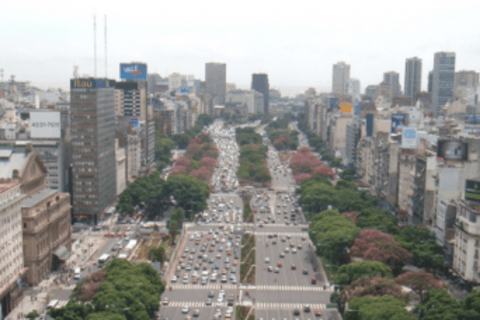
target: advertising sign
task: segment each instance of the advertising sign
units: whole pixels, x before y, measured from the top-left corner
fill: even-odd
[[[135,131],[138,131],[139,124],[138,120],[135,116],[130,120],[130,124]]]
[[[340,103],[340,107],[341,113],[352,113],[352,102],[348,101],[343,101],[341,102]]]
[[[123,63],[121,64],[120,65],[120,77],[121,79],[132,80],[132,79],[139,80],[145,80],[147,77],[147,65],[142,63],[131,63],[129,64]]]
[[[374,124],[374,114],[370,114],[372,113],[366,115],[366,136],[370,137],[373,136]]]
[[[480,181],[476,180],[471,180],[467,179],[466,181],[465,194],[465,200],[471,201],[480,202]]]
[[[361,113],[361,106],[359,102],[355,102],[354,107],[354,115],[360,117]]]
[[[31,111],[30,113],[31,139],[41,138],[48,139],[52,138],[56,139],[61,137],[61,131],[60,112],[51,112]]]
[[[417,127],[405,127],[403,128],[401,145],[402,148],[411,149],[417,149],[418,141],[417,131]]]
[[[185,86],[181,86],[178,91],[178,94],[181,95],[188,95],[190,90],[189,87]]]
[[[332,97],[331,99],[330,97],[330,109],[334,109],[338,107],[338,98],[336,98]]]
[[[437,151],[437,157],[443,158],[446,161],[468,161],[468,143],[464,142],[460,140],[438,140]]]
[[[403,127],[407,125],[407,115],[405,114],[392,114],[391,119],[391,133],[396,134],[401,134],[403,130]]]
[[[91,89],[106,88],[115,87],[115,82],[114,80],[102,79],[71,79],[71,88],[82,88]]]

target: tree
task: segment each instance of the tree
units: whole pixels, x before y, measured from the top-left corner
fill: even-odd
[[[368,208],[360,211],[357,217],[357,226],[363,229],[374,229],[391,234],[398,234],[397,218],[387,210],[383,209],[373,208]]]
[[[181,228],[185,217],[185,212],[183,208],[179,207],[173,210],[170,217],[170,221],[177,221],[179,228]]]
[[[439,281],[435,279],[434,275],[430,273],[423,271],[416,271],[412,272],[406,272],[400,275],[396,279],[397,283],[404,285],[411,288],[414,292],[418,294],[420,298],[420,302],[424,300],[424,295],[427,290],[435,288],[440,289],[443,287]]]
[[[172,137],[172,139],[176,144],[178,148],[179,149],[183,149],[183,150],[187,148],[192,137],[186,133],[182,133],[178,134],[174,134]]]
[[[174,220],[175,221],[171,221],[169,225],[169,229],[170,241],[172,245],[173,245],[178,229],[179,226],[178,221]]]
[[[155,248],[155,247],[150,248],[149,253],[150,260],[157,261],[159,261],[162,265],[166,258],[166,253],[165,248],[162,244],[161,246]]]
[[[365,229],[360,232],[359,236],[355,239],[354,244],[351,248],[350,253],[352,257],[361,257],[365,260],[379,261],[388,265],[392,270],[394,274],[399,274],[402,267],[408,262],[412,260],[412,254],[401,247],[399,243],[395,241],[394,237],[383,232],[373,229]]]
[[[414,312],[419,315],[419,319],[424,320],[436,320],[463,319],[459,317],[463,314],[462,305],[443,289],[429,289],[426,293],[422,302],[417,305]]]
[[[349,303],[349,311],[347,310],[344,315],[345,320],[414,320],[416,319],[413,314],[409,312],[405,309],[406,303],[392,296],[386,295],[377,299],[373,299],[369,297],[363,297],[353,298]]]
[[[184,209],[187,220],[196,213],[205,210],[207,207],[207,201],[210,192],[209,187],[207,184],[193,177],[185,175],[177,175],[173,176],[169,176],[167,182],[168,193],[173,196],[178,206]]]
[[[340,299],[342,310],[349,300],[358,297],[362,297],[379,298],[386,295],[394,297],[404,302],[409,302],[409,294],[403,293],[401,286],[397,284],[393,278],[377,276],[373,277],[364,276],[357,279],[348,286],[343,288],[341,292]]]
[[[383,263],[378,261],[360,261],[341,266],[338,270],[333,281],[337,284],[341,284],[346,285],[350,284],[357,279],[364,276],[371,276],[379,275],[383,277],[392,278],[393,276],[389,267]]]

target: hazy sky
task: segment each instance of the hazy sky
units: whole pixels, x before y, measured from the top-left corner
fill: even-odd
[[[259,72],[269,73],[270,86],[280,88],[284,94],[292,94],[311,86],[323,91],[331,90],[332,65],[340,60],[351,64],[351,77],[360,79],[362,91],[368,84],[378,84],[382,79],[383,72],[394,70],[400,73],[402,89],[405,69],[405,58],[417,56],[423,60],[422,89],[426,90],[428,72],[433,68],[433,53],[439,51],[456,51],[456,70],[466,69],[480,71],[480,29],[478,25],[479,1],[429,1],[425,0],[387,1],[364,0],[360,1],[245,0],[239,1],[188,0],[182,1],[56,1],[27,1],[2,1],[0,12],[0,69],[4,68],[5,78],[15,75],[17,80],[30,80],[33,84],[43,88],[54,87],[68,88],[74,65],[78,65],[80,74],[93,74],[93,15],[97,14],[97,76],[105,76],[104,15],[108,15],[108,77],[119,79],[119,62],[142,61],[148,63],[149,72],[158,72],[162,77],[174,72],[191,74],[204,81],[205,62],[227,62],[227,82],[234,82],[240,87],[249,87],[252,73]]]

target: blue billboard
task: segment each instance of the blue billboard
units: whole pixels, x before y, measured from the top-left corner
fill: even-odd
[[[355,102],[353,110],[354,115],[360,117],[361,113],[361,106],[359,102]]]
[[[190,90],[189,87],[185,86],[181,86],[178,91],[178,94],[181,95],[188,95]]]
[[[339,104],[339,102],[338,98],[331,97],[330,99],[330,103],[329,108],[332,109],[338,108]]]
[[[391,133],[394,134],[402,134],[403,130],[403,126],[404,128],[407,124],[407,114],[392,114],[391,119]]]
[[[373,136],[374,124],[374,114],[370,114],[372,113],[366,115],[366,135],[367,137],[371,137]]]
[[[143,63],[133,63],[125,64],[127,63],[124,63],[120,64],[120,77],[121,79],[130,80],[146,80],[147,76],[147,65]]]

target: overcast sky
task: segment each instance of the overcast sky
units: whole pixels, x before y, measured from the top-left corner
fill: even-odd
[[[176,1],[89,1],[2,1],[0,12],[0,69],[4,68],[5,78],[15,75],[18,81],[28,80],[40,88],[57,87],[68,88],[74,65],[78,65],[80,74],[93,75],[93,15],[97,14],[97,76],[105,76],[104,15],[108,15],[108,77],[119,79],[119,62],[142,61],[148,63],[149,72],[157,72],[163,77],[174,72],[190,74],[204,81],[205,62],[227,62],[227,82],[234,82],[239,87],[249,87],[252,73],[261,72],[268,73],[270,86],[280,88],[283,94],[294,94],[311,86],[321,91],[330,91],[332,78],[332,65],[340,60],[351,64],[351,77],[360,79],[362,91],[368,84],[379,84],[384,71],[398,71],[403,86],[406,58],[416,56],[423,59],[422,89],[426,91],[428,71],[433,68],[433,53],[439,51],[456,51],[456,70],[480,70],[480,29],[478,25],[479,1],[376,1],[370,0],[354,1],[250,0],[234,1],[192,0]]]

